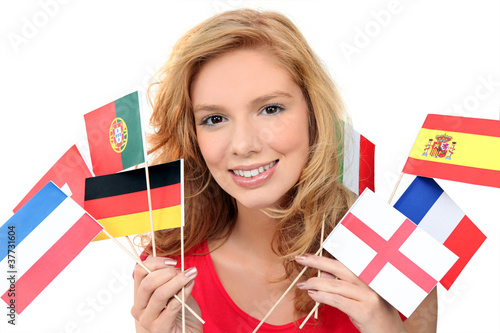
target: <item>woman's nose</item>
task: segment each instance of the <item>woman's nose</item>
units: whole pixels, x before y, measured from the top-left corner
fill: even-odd
[[[231,142],[230,146],[231,148],[231,153],[242,156],[246,156],[262,151],[262,141],[260,137],[260,133],[262,129],[257,128],[257,126],[253,126],[250,122],[243,122],[240,124],[235,124],[233,127]]]

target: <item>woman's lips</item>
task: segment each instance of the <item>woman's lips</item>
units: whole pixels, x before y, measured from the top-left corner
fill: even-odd
[[[251,188],[259,186],[266,182],[273,174],[275,172],[279,159],[266,165],[250,170],[230,170],[231,176],[234,182],[239,186],[247,188]]]
[[[252,168],[247,168],[239,170],[237,169],[229,170],[231,171],[235,174],[246,178],[254,177],[262,173],[270,168],[274,166],[277,161],[273,161],[265,165],[251,169]]]

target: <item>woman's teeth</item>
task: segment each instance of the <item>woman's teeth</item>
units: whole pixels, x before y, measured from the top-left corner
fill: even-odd
[[[273,161],[267,165],[259,167],[259,168],[251,170],[244,170],[246,171],[240,170],[232,170],[235,175],[236,173],[236,175],[248,178],[254,177],[262,173],[272,167],[276,164],[276,161]]]

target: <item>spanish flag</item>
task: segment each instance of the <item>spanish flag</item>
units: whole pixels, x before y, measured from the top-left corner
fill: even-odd
[[[443,179],[500,188],[500,121],[496,120],[429,114],[426,119],[411,151],[402,173],[406,173],[426,177]]]
[[[151,232],[146,177],[144,168],[119,173],[94,177],[86,179],[85,188],[85,198],[84,207],[86,211],[102,224],[106,230],[114,237],[119,237]],[[183,159],[168,163],[149,167],[150,191],[152,206],[154,229],[159,230],[183,226]],[[108,239],[107,235],[101,233],[94,240]]]

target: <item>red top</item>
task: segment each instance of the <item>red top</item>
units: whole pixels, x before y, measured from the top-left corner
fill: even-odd
[[[209,254],[202,255],[185,255],[185,268],[196,267],[198,271],[198,275],[195,279],[195,285],[192,294],[202,311],[202,317],[206,322],[203,326],[205,333],[250,333],[257,327],[260,321],[246,313],[237,306],[226,292],[218,277]],[[355,332],[359,332],[351,322],[347,315],[337,309],[324,304],[319,311],[319,317],[321,324],[317,326],[317,321],[312,316],[302,330],[297,329],[304,319],[299,320],[298,323],[290,323],[285,325],[277,326],[264,323],[258,330],[259,333],[281,332],[298,332],[307,333],[312,332],[316,333]],[[207,243],[203,242],[191,252],[194,253],[208,253],[209,249]]]

